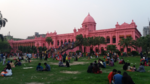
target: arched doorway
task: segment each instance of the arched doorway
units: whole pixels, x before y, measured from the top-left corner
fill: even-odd
[[[90,53],[93,54],[94,54],[93,48],[91,46],[90,48]]]
[[[62,46],[63,42],[61,39],[61,44]]]
[[[84,54],[86,51],[86,47],[84,47]]]
[[[66,43],[67,42],[66,38],[64,42]]]
[[[113,36],[112,41],[113,39],[113,43],[116,43],[116,36]]]
[[[72,42],[74,42],[74,39],[72,39]]]
[[[52,40],[51,45],[53,45],[53,41]]]
[[[124,48],[121,48],[120,51],[123,52],[124,52]]]
[[[70,39],[68,39],[69,44],[70,43]]]
[[[58,39],[57,44],[59,47],[59,41]]]
[[[109,43],[110,43],[110,37],[108,35],[106,38],[106,42]]]
[[[45,47],[45,44],[43,42],[43,47]]]
[[[97,46],[95,49],[96,52],[99,52],[99,50]]]
[[[105,48],[101,47],[101,54],[104,55],[105,54],[104,49]]]

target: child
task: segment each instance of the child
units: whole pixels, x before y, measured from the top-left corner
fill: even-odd
[[[0,75],[1,76],[3,76],[7,73],[6,70],[3,70]]]
[[[131,69],[133,72],[136,71],[136,68],[134,64],[133,67]]]

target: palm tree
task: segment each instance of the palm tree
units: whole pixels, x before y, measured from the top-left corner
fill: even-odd
[[[54,42],[53,41],[51,37],[47,37],[46,40],[46,41],[48,44],[48,48],[49,50],[50,43]]]
[[[1,13],[1,10],[0,12],[0,29],[3,27],[5,27],[6,23],[8,21],[5,17],[4,19]],[[3,42],[4,39],[2,34],[0,34],[0,38]]]
[[[106,49],[108,50],[106,51],[110,50],[111,52],[111,53],[117,50],[117,49],[116,45],[107,45]]]
[[[129,37],[125,38],[127,39],[123,38],[119,41],[118,45],[123,46],[124,49],[126,47],[128,50],[128,47],[132,45],[133,44],[131,44],[133,40],[132,41],[132,37]]]
[[[99,37],[99,43],[98,48],[99,48],[101,44],[106,44],[105,38],[103,37]]]

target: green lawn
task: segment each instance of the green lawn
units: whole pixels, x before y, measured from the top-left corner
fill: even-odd
[[[38,63],[41,62],[42,64],[43,68],[44,66],[44,64],[43,63],[47,61],[41,60],[43,61],[41,61],[38,59],[31,59],[34,60],[30,63],[23,63],[23,65],[22,66],[18,66],[14,68],[12,68],[13,74],[11,77],[0,77],[0,84],[26,84],[30,83],[35,84],[41,83],[46,84],[108,84],[108,80],[107,77],[110,71],[111,71],[114,69],[121,70],[123,74],[123,72],[124,72],[122,68],[123,65],[119,64],[116,62],[114,67],[107,66],[105,69],[101,69],[103,73],[101,74],[91,74],[86,72],[88,67],[90,63],[91,61],[92,62],[99,59],[93,58],[91,60],[87,60],[87,58],[85,57],[83,57],[78,59],[79,62],[89,62],[89,63],[85,64],[73,65],[70,67],[69,68],[65,67],[58,67],[58,65],[52,65],[50,62],[58,63],[58,61],[53,61],[50,57],[47,62],[49,65],[50,63],[51,69],[51,71],[47,72],[37,72],[35,69]],[[150,84],[150,72],[147,71],[150,71],[150,67],[146,66],[148,67],[145,67],[146,71],[145,73],[133,72],[128,72],[128,73],[132,78],[135,83],[136,84]],[[134,64],[138,69],[140,61],[140,57],[126,57],[123,59],[127,62],[130,62],[131,66]],[[76,74],[71,74],[61,73],[61,71],[76,71],[80,72]],[[31,69],[23,69],[23,67],[35,67]],[[2,66],[2,63],[0,66],[0,70],[1,70],[6,66]],[[72,59],[71,62],[74,62]]]

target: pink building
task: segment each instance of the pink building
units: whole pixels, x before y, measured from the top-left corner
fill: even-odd
[[[127,52],[127,49],[124,49],[118,45],[118,43],[121,38],[132,37],[134,41],[135,40],[140,37],[141,37],[141,33],[137,30],[137,26],[133,20],[132,21],[130,24],[126,23],[121,24],[121,25],[117,23],[115,26],[115,28],[105,29],[100,30],[96,30],[96,23],[92,16],[91,17],[89,13],[87,17],[86,16],[82,24],[82,27],[77,30],[76,28],[73,29],[73,33],[61,34],[57,34],[57,32],[56,31],[52,33],[47,33],[45,37],[39,36],[41,37],[35,37],[34,39],[18,40],[20,41],[9,40],[9,42],[12,48],[13,48],[13,52],[15,52],[17,50],[18,46],[35,46],[37,47],[42,46],[46,46],[48,49],[48,45],[46,41],[45,42],[46,37],[51,37],[53,40],[53,44],[50,44],[50,47],[54,47],[55,48],[60,46],[65,42],[71,42],[76,40],[76,36],[80,34],[81,34],[85,37],[90,37],[101,36],[105,38],[107,43],[106,45],[100,45],[99,50],[100,50],[100,54],[103,50],[107,50],[104,48],[108,45],[116,45],[118,49],[122,51]],[[83,51],[88,52],[90,52],[90,47],[82,47]],[[98,46],[94,46],[93,49],[94,51],[98,51]],[[68,50],[68,52],[70,51],[74,51],[74,52],[79,49],[77,46],[76,48],[72,50]],[[135,50],[135,49],[131,47],[130,46],[128,50],[131,51]],[[140,51],[140,49],[137,50]]]

